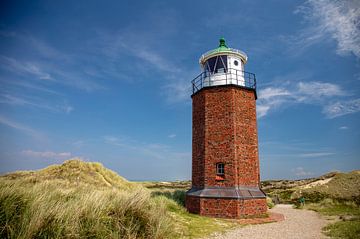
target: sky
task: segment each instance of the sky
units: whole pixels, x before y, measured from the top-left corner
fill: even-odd
[[[191,80],[201,72],[198,60],[203,53],[217,47],[219,38],[224,36],[228,46],[244,51],[249,57],[244,70],[257,74],[257,106],[260,168],[262,179],[291,179],[313,177],[333,170],[350,171],[360,167],[360,1],[317,0],[299,1],[274,0],[178,1],[110,1],[34,1],[2,0],[0,10],[0,173],[18,170],[33,170],[60,163],[71,158],[78,157],[86,161],[97,161],[130,180],[183,180],[191,178],[191,137],[192,129]]]

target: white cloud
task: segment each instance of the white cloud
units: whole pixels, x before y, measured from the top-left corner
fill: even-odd
[[[8,119],[2,116],[0,116],[0,123],[8,126],[12,128],[24,131],[31,132],[35,132],[34,130],[28,127],[14,121]]]
[[[174,81],[166,83],[164,87],[163,86],[165,97],[166,95],[167,101],[168,103],[172,103],[185,102],[190,100],[190,97],[192,93],[189,79],[191,79],[192,78],[186,79],[182,77],[178,77],[178,81]]]
[[[179,152],[168,145],[159,143],[152,143],[140,142],[125,137],[107,136],[103,137],[104,143],[115,146],[119,147],[124,150],[131,154],[140,156],[142,158],[161,160],[185,160],[191,158],[191,154],[188,152]]]
[[[301,101],[312,100],[316,99],[319,100],[322,98],[326,97],[341,96],[346,95],[346,94],[338,85],[330,83],[318,82],[298,82],[295,97],[297,101]]]
[[[51,111],[51,112],[58,113],[62,112],[68,114],[70,113],[75,109],[66,102],[58,103],[52,105],[44,103],[39,103],[34,100],[30,99],[26,99],[15,96],[8,94],[1,94],[0,92],[0,103],[13,105],[26,106],[34,107]]]
[[[346,126],[342,126],[338,128],[341,130],[345,130],[350,129]]]
[[[63,96],[63,94],[53,90],[40,86],[34,82],[28,83],[30,82],[18,80],[7,80],[5,83],[5,80],[2,78],[0,78],[0,81],[3,81],[4,83],[9,84],[15,85],[20,87],[25,88],[28,90],[26,91],[32,90],[36,90],[47,93],[52,95]]]
[[[259,104],[256,109],[257,110],[257,114],[258,118],[261,118],[268,114],[268,112],[271,108],[272,107],[268,104],[264,103],[265,104]]]
[[[67,159],[71,157],[73,155],[69,152],[60,152],[44,151],[39,151],[25,150],[21,152],[21,153],[26,156],[36,158],[54,159]]]
[[[21,75],[28,74],[32,75],[39,79],[44,80],[54,80],[52,76],[48,73],[43,70],[40,66],[30,62],[21,62],[15,59],[9,57],[3,56],[0,55],[0,65],[5,69]]]
[[[298,167],[291,170],[296,176],[308,176],[313,175],[313,173],[309,171],[307,171],[302,167]]]
[[[171,134],[167,136],[170,138],[174,138],[178,135],[174,134]]]
[[[45,137],[42,133],[31,128],[27,126],[12,120],[0,115],[0,124],[2,124],[12,128],[23,132],[37,139],[44,139]]]
[[[301,5],[294,13],[302,13],[310,26],[302,31],[298,37],[296,46],[305,48],[314,44],[323,42],[329,37],[337,42],[337,54],[342,55],[351,53],[360,58],[360,2],[356,0],[346,0],[342,1],[336,0],[308,0],[305,4]]]
[[[295,83],[291,83],[287,82],[280,84],[278,88],[272,87],[272,86],[259,90],[258,96],[259,96],[257,108],[258,117],[260,118],[263,117],[272,111],[294,104],[304,103],[307,104],[312,104],[324,106],[328,103],[329,99],[333,99],[336,97],[346,96],[348,94],[340,88],[342,87],[335,84],[323,82],[301,82]]]
[[[328,156],[336,154],[332,152],[314,152],[312,153],[305,153],[299,154],[300,157],[305,158],[315,158]]]
[[[160,49],[156,47],[159,43],[157,37],[151,41],[138,37],[144,32],[136,32],[132,31],[126,33],[122,32],[121,34],[111,34],[104,32],[99,32],[99,37],[101,44],[96,43],[96,47],[97,49],[115,62],[119,60],[119,56],[123,56],[125,54],[137,58],[137,62],[145,63],[138,66],[140,64],[133,64],[133,73],[144,74],[147,78],[149,72],[144,65],[155,71],[158,71],[163,74],[158,79],[163,82],[163,87],[160,88],[160,94],[164,95],[166,99],[166,103],[171,104],[181,103],[190,101],[191,89],[190,81],[198,72],[191,69],[184,69],[184,64],[177,63],[178,57],[169,56]],[[136,44],[137,48],[134,48],[134,44]]]
[[[344,101],[338,101],[324,107],[323,112],[328,118],[334,118],[345,115],[355,113],[360,111],[360,97],[359,99]]]
[[[258,94],[259,98],[266,100],[272,98],[278,97],[278,96],[282,97],[283,96],[288,96],[292,94],[288,91],[288,90],[280,88],[275,88],[269,87],[264,89],[258,92],[260,93]]]

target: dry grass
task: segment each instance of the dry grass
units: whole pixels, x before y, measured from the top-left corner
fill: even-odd
[[[23,172],[10,174],[0,177],[0,238],[7,238],[167,238],[172,234],[171,225],[171,220],[166,211],[166,204],[157,200],[152,199],[149,191],[127,181],[96,163],[86,163],[76,160],[71,160],[60,166],[53,166],[37,172]]]
[[[141,238],[159,239],[164,238],[194,238],[203,237],[214,232],[221,232],[237,225],[234,221],[204,217],[188,213],[184,207],[185,188],[189,186],[189,182],[164,183],[156,183],[160,188],[152,187],[153,183],[131,183],[97,163],[86,163],[79,160],[70,160],[61,165],[54,165],[38,171],[17,172],[0,176],[0,238],[126,238],[130,239]],[[150,186],[151,190],[144,188],[143,184]]]
[[[302,187],[299,188],[293,193],[292,198],[296,199],[302,196],[308,199],[308,201],[314,202],[318,202],[324,199],[329,198],[338,200],[353,201],[360,205],[360,171],[353,171],[348,173],[338,173],[333,177],[327,183],[315,185],[311,187],[306,188]]]

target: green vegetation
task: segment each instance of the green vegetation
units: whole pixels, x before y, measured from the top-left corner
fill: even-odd
[[[339,201],[351,201],[355,202],[360,205],[360,171],[354,171],[347,173],[338,173],[331,178],[327,183],[306,188],[301,188],[301,187],[296,190],[292,196],[295,199],[301,197],[299,196],[304,196],[308,201],[313,202],[319,202],[326,198],[335,199]]]
[[[356,203],[349,201],[338,201],[330,199],[325,199],[318,203],[309,203],[304,208],[316,211],[326,216],[335,217],[338,221],[327,226],[323,229],[326,235],[335,238],[342,238],[347,239],[360,238],[360,207]]]
[[[270,180],[262,182],[262,188],[272,200],[275,203],[294,203],[296,207],[308,209],[316,211],[334,221],[323,229],[325,234],[333,238],[360,238],[360,171],[355,171],[348,173],[332,172],[317,178],[304,179],[300,180]],[[305,206],[300,205],[300,198],[305,198]]]
[[[0,238],[120,238],[164,238],[172,233],[170,219],[166,213],[166,205],[156,200],[152,200],[150,194],[147,190],[129,182],[97,163],[85,163],[78,160],[70,160],[59,166],[54,166],[35,172],[22,172],[10,174],[1,177],[0,184],[1,188],[0,197]]]
[[[275,205],[270,197],[266,197],[266,200],[268,208],[270,208],[270,209],[274,207]]]
[[[327,226],[323,229],[325,234],[333,238],[360,238],[360,171],[355,171],[348,173],[337,173],[325,183],[308,187],[300,187],[293,193],[292,198],[296,200],[301,196],[305,198],[307,202],[305,208],[314,210],[324,215],[334,217],[340,220]]]
[[[239,225],[235,222],[231,220],[219,219],[200,216],[195,214],[191,214],[186,211],[186,209],[173,201],[169,200],[167,204],[169,212],[172,217],[174,221],[174,230],[178,232],[177,238],[198,238],[206,236],[216,232],[220,233],[224,232],[229,229]]]
[[[27,171],[11,173],[0,177],[0,238],[155,238],[194,238],[203,237],[215,232],[220,233],[239,225],[231,220],[217,219],[205,217],[188,213],[185,208],[185,193],[191,186],[191,181],[163,182],[151,182],[131,183],[98,163],[86,163],[79,160],[70,160],[61,165],[54,165],[38,171]],[[331,173],[318,178],[298,180],[275,180],[262,182],[263,186],[269,197],[267,201],[270,208],[276,203],[298,203],[299,197],[304,197],[306,202],[304,207],[318,212],[329,217],[338,218],[336,222],[324,228],[325,234],[335,238],[359,238],[360,232],[360,171],[356,171],[349,173]]]
[[[161,198],[166,201],[168,211],[172,218],[174,222],[174,229],[178,233],[176,237],[181,238],[197,238],[206,236],[216,232],[216,233],[220,233],[224,232],[229,229],[239,225],[235,222],[231,220],[211,218],[188,213],[185,208],[185,194],[187,190],[191,187],[191,181],[179,181],[175,182],[145,182],[139,183],[151,190],[151,195],[155,198]]]
[[[231,221],[202,217],[187,213],[183,206],[185,191],[184,187],[174,190],[166,188],[149,190],[138,183],[130,183],[115,173],[105,168],[100,163],[86,163],[79,160],[70,160],[61,165],[54,165],[39,171],[17,172],[0,176],[0,238],[133,238],[193,238],[206,235],[213,232],[225,230],[236,225]]]
[[[353,221],[342,221],[331,224],[324,228],[325,234],[333,238],[353,239],[360,238],[360,220],[355,220]]]

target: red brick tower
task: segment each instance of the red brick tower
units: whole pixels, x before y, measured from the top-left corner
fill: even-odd
[[[241,51],[227,47],[224,39],[220,39],[219,47],[202,55],[200,61],[203,72],[192,81],[193,90],[192,99],[193,108],[192,163],[192,188],[186,193],[186,206],[189,212],[207,216],[230,218],[254,217],[263,215],[267,212],[266,197],[260,187],[256,109],[256,82],[255,75],[244,71],[244,65],[247,61],[247,55]]]

